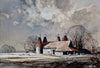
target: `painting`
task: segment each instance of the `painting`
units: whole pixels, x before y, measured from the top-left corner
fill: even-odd
[[[99,68],[100,66],[100,39],[100,0],[0,0],[0,68]]]

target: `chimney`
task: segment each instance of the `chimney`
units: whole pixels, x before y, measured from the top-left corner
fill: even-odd
[[[64,41],[68,41],[67,34],[65,33],[63,40]]]
[[[42,45],[41,34],[38,38],[38,40],[36,46],[36,53],[39,54],[43,52],[42,46],[43,47]]]
[[[47,43],[48,42],[46,36],[46,34],[44,34],[44,36],[43,43]]]
[[[61,41],[60,38],[59,34],[58,33],[57,40],[57,41]]]

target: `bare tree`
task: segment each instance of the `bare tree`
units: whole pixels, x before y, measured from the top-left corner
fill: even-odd
[[[28,37],[24,47],[25,51],[27,52],[32,51],[30,52],[35,52],[36,50],[37,37],[38,36],[33,36],[35,35],[31,36]]]
[[[89,50],[92,51],[94,50],[92,49],[96,50],[96,45],[98,45],[98,41],[94,39],[93,38],[91,34],[88,32],[90,31],[88,31],[81,25],[76,25],[71,27],[70,27],[68,31],[69,38],[73,41],[72,42],[73,46],[77,48],[78,49],[84,49],[82,48],[87,49]]]

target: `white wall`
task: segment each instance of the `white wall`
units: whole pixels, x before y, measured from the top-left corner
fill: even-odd
[[[36,47],[36,54],[40,54],[40,47]]]
[[[63,52],[55,52],[55,55],[63,55]]]
[[[55,49],[43,49],[43,54],[52,55],[53,54],[53,50]]]

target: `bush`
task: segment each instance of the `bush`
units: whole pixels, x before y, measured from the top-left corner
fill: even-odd
[[[5,53],[11,53],[16,52],[16,49],[12,46],[10,46],[6,44],[4,45],[0,48],[0,52]]]

